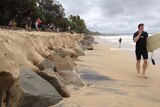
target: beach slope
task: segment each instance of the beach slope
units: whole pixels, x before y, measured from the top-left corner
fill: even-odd
[[[79,61],[77,61],[78,65],[79,73],[80,74],[82,79],[86,82],[86,87],[79,89],[75,90],[75,87],[70,87],[71,94],[72,97],[64,100],[59,104],[54,107],[159,107],[160,105],[160,91],[159,93],[160,88],[159,83],[160,85],[160,67],[156,66],[150,65],[148,69],[147,68],[147,73],[149,77],[148,79],[137,77],[135,65],[136,60],[135,59],[134,52],[132,53],[122,50],[111,50],[111,47],[103,43],[105,42],[98,38],[95,39],[100,43],[94,46],[95,50],[86,52],[86,56],[81,56]]]

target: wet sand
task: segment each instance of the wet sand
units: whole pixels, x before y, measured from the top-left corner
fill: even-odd
[[[151,65],[151,63],[147,71],[147,75],[150,77],[147,79],[137,77],[135,65],[135,58],[134,53],[131,53],[127,51],[121,50],[111,50],[111,46],[107,45],[100,39],[96,38],[96,39],[99,43],[94,46],[96,50],[90,51],[86,51],[86,56],[79,57],[80,61],[77,61],[78,66],[79,74],[86,84],[86,86],[82,88],[78,88],[73,86],[69,86],[69,89],[71,93],[71,98],[64,99],[64,100],[57,105],[52,107],[159,107],[160,105],[160,71],[160,67]]]

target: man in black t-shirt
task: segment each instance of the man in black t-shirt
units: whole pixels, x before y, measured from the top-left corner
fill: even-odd
[[[148,53],[146,48],[146,44],[148,35],[148,33],[144,31],[144,23],[143,25],[142,23],[138,25],[138,31],[134,33],[133,38],[134,42],[136,42],[136,50],[135,50],[137,61],[136,66],[138,74],[138,77],[142,77],[141,76],[145,78],[147,78],[147,76],[145,75],[147,67],[148,57]],[[140,65],[141,57],[142,55],[144,60],[143,67],[143,72],[141,75],[140,69]]]

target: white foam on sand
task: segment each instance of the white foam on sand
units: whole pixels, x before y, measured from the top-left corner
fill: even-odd
[[[122,48],[110,48],[110,51],[134,51],[134,49]]]

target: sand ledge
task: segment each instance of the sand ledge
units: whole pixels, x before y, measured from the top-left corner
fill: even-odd
[[[0,63],[1,63],[0,67],[0,71],[4,71],[12,73],[15,77],[18,77],[18,72],[20,64],[21,65],[26,65],[30,67],[35,71],[39,69],[34,65],[38,63],[39,63],[44,60],[45,57],[52,53],[54,48],[59,47],[70,48],[74,48],[75,46],[75,42],[78,41],[82,40],[84,36],[79,34],[60,33],[40,32],[32,32],[22,31],[2,30],[0,28]]]

